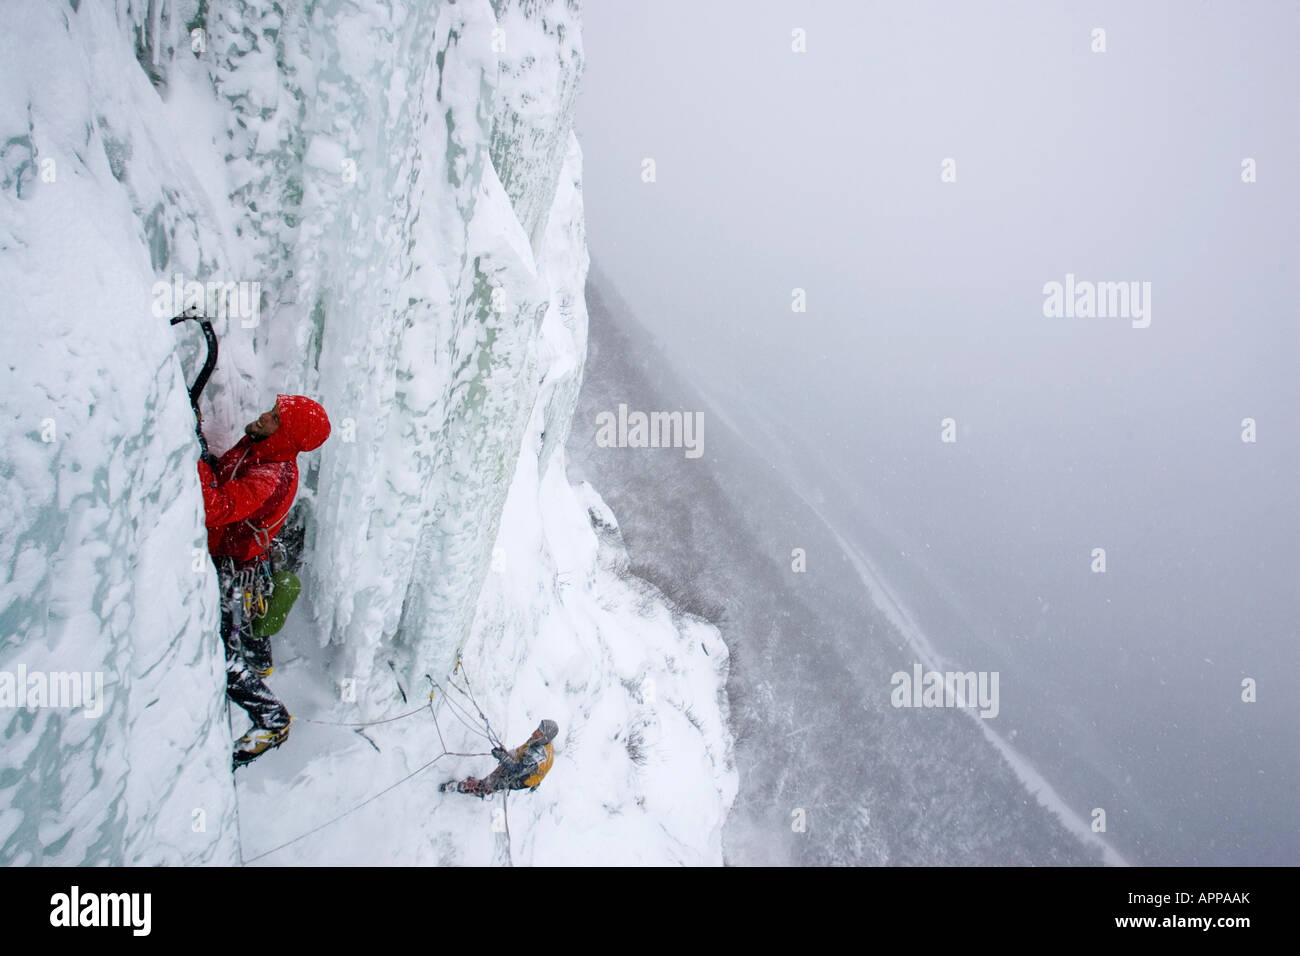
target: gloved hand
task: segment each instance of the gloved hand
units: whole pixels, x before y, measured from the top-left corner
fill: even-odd
[[[197,463],[197,469],[202,487],[207,488],[215,487],[216,483],[213,470],[206,460],[200,459]]]
[[[492,749],[491,753],[493,757],[499,761],[505,761],[508,757],[508,753],[504,748],[497,746]]]

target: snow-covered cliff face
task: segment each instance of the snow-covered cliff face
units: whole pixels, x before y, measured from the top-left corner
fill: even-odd
[[[543,715],[562,723],[556,778],[593,795],[567,804],[583,815],[584,840],[568,840],[555,796],[515,811],[513,860],[575,861],[631,831],[627,860],[719,862],[721,819],[736,787],[718,693],[726,652],[714,629],[673,616],[622,577],[615,520],[590,488],[574,489],[564,476],[563,448],[581,379],[586,337],[581,156],[571,125],[582,64],[580,12],[574,0],[449,3],[32,2],[15,13],[0,45],[0,315],[4,337],[0,470],[0,725],[0,863],[231,863],[246,857],[231,774],[215,576],[206,557],[187,385],[202,359],[194,327],[171,330],[164,286],[191,280],[239,284],[239,307],[216,323],[222,360],[204,396],[205,434],[219,452],[281,391],[316,396],[328,409],[335,431],[321,451],[304,456],[296,522],[305,526],[304,597],[283,640],[304,643],[297,667],[324,688],[348,682],[356,703],[334,703],[337,720],[384,712],[428,673],[445,674],[462,652],[502,733],[522,736]],[[360,855],[341,854],[327,834],[295,849],[299,860],[488,862],[498,850],[493,837],[466,839],[470,809],[454,806],[435,828],[424,791],[386,808],[401,838],[372,834]],[[297,746],[296,776],[267,770],[257,794],[275,793],[285,822],[261,834],[277,842],[330,800],[311,786],[335,773],[356,774],[351,740],[320,746],[296,731],[288,746],[242,774],[255,774]],[[103,674],[103,695],[69,708],[5,703],[5,674]],[[426,725],[362,774],[409,771],[440,750]],[[640,743],[663,743],[648,771]]]

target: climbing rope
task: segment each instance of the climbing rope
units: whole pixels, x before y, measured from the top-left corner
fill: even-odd
[[[249,859],[243,860],[241,855],[241,862],[246,865],[261,859],[300,841],[341,820],[367,805],[423,771],[449,753],[444,751],[414,771],[353,807],[315,827],[303,834]]]
[[[461,688],[449,678],[447,683],[466,697],[474,707],[485,726],[489,735],[488,739],[498,747],[504,749],[504,744],[501,740],[493,731],[487,717],[479,706],[473,694],[467,670],[458,654],[456,663],[453,669],[453,674],[461,672],[465,682],[465,688]],[[513,867],[511,837],[509,829],[508,812],[508,801],[510,790],[506,789],[503,795],[503,820],[507,866]]]
[[[453,675],[458,671],[462,673],[465,681],[465,689],[461,689],[449,678],[449,684],[467,697],[483,721],[488,733],[489,739],[498,747],[504,748],[504,744],[498,736],[493,732],[489,721],[474,697],[467,672],[459,655],[453,670]]]
[[[506,790],[503,797],[503,815],[507,866],[513,867],[511,837],[509,828],[508,813],[508,799],[510,791]]]
[[[362,722],[344,722],[302,717],[295,717],[295,720],[323,725],[360,728],[392,722],[413,716],[424,711],[426,706],[422,705],[420,707],[402,714],[385,718]]]
[[[459,722],[466,730],[495,745],[495,741],[475,725],[473,719],[455,699],[447,693],[445,689],[428,675],[425,675],[436,689],[442,692],[445,703]],[[463,694],[460,688],[449,681],[454,689]]]
[[[242,841],[242,830],[239,797],[239,788],[237,782],[232,779],[232,785],[234,790],[236,836],[236,843],[241,864],[243,864]],[[232,711],[233,707],[232,703],[227,696],[226,705],[228,728],[229,732],[232,737],[234,728]]]
[[[339,726],[367,726],[399,720],[423,711],[427,706],[434,723],[443,751],[410,773],[359,803],[304,833],[248,859],[243,858],[242,837],[236,836],[240,839],[239,854],[241,865],[247,865],[280,851],[342,820],[416,776],[446,756],[458,756],[467,757],[490,756],[490,753],[475,753],[448,751],[433,706],[435,693],[431,692],[427,704],[407,713],[388,718],[359,724],[301,718],[307,722]],[[238,800],[238,788],[236,784],[236,821],[238,826],[239,805]],[[435,688],[441,689],[433,677],[427,677]],[[506,823],[508,860],[509,850],[508,817]],[[452,700],[444,693],[444,700]]]

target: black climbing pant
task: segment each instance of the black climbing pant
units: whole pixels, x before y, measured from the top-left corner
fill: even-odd
[[[227,692],[229,699],[245,710],[256,727],[277,730],[289,725],[290,713],[253,669],[268,671],[272,664],[270,640],[253,637],[253,618],[244,597],[250,585],[263,570],[260,562],[233,562],[229,559],[221,559],[219,566],[222,596],[222,631],[227,671]]]
[[[485,778],[481,780],[471,777],[459,784],[457,792],[483,797],[487,796],[502,790],[510,790],[527,789],[522,778],[515,774],[511,774],[508,768],[503,765],[498,767]]]

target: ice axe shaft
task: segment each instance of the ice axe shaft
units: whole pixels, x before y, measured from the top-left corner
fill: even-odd
[[[170,324],[174,326],[188,320],[193,320],[198,322],[203,332],[207,347],[207,356],[202,368],[189,391],[190,402],[196,418],[196,432],[200,444],[202,458],[208,458],[209,450],[201,428],[202,418],[198,403],[199,398],[215,367],[218,355],[218,341],[210,321],[204,315],[183,313],[170,319]]]

